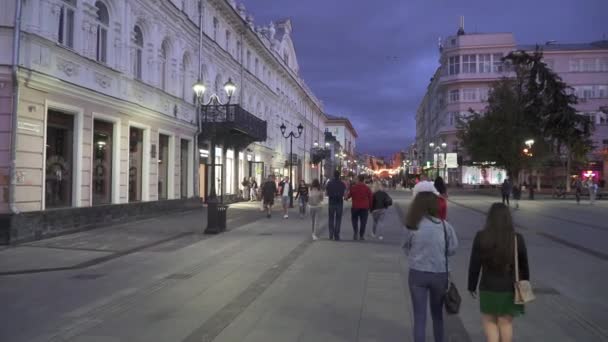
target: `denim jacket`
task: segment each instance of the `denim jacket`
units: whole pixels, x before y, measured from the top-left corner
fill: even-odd
[[[414,230],[406,229],[404,240],[402,248],[408,257],[409,268],[420,271],[438,273],[446,273],[445,244],[446,244],[442,222],[438,219],[433,217],[424,217],[418,225],[418,230]],[[452,226],[444,220],[447,234],[448,256],[453,256],[458,246],[458,239]]]

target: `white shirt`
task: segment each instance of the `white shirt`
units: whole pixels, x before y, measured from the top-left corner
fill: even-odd
[[[282,196],[285,197],[289,197],[289,186],[290,186],[289,182],[285,182],[287,183],[284,183],[283,188],[283,192]]]

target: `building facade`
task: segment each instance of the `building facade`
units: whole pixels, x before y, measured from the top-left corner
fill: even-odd
[[[335,116],[331,115],[327,115],[326,128],[336,139],[341,146],[341,150],[337,154],[338,162],[341,166],[342,172],[344,174],[355,173],[357,168],[356,165],[356,139],[358,138],[358,134],[354,127],[348,118]]]
[[[301,123],[305,129],[293,145],[294,179],[311,179],[310,150],[314,142],[324,139],[325,118],[321,104],[299,75],[298,61],[291,35],[291,20],[281,20],[265,26],[256,26],[251,14],[231,0],[189,0],[127,1],[115,0],[9,0],[0,17],[0,132],[1,214],[58,212],[105,206],[130,208],[129,204],[138,203],[140,208],[151,202],[151,207],[206,196],[209,190],[209,165],[215,164],[217,193],[235,197],[240,195],[240,180],[251,175],[259,179],[270,173],[286,174],[290,144],[278,128],[285,123],[288,132]],[[201,79],[207,89],[201,101],[205,104],[215,93],[223,103],[228,99],[222,87],[229,79],[238,87],[230,102],[239,106],[239,111],[266,122],[265,140],[238,147],[227,144],[216,146],[216,161],[209,160],[209,138],[203,134],[191,85]],[[15,7],[21,3],[20,30],[15,30]],[[30,231],[25,239],[45,233]],[[16,79],[11,74],[15,61]],[[14,176],[9,172],[15,160]]]
[[[436,166],[437,160],[436,155],[440,156],[445,153],[457,153],[460,166],[449,170],[446,179],[449,183],[474,184],[496,184],[502,182],[506,176],[506,171],[487,165],[483,168],[475,166],[463,166],[462,163],[467,157],[459,142],[457,124],[459,117],[468,115],[470,110],[483,113],[487,105],[488,94],[493,82],[510,75],[508,68],[501,61],[502,57],[515,50],[535,51],[536,46],[528,45],[517,45],[512,33],[467,34],[462,26],[456,35],[448,37],[440,45],[440,65],[431,79],[424,97],[418,107],[416,119],[417,130],[416,141],[419,162],[423,167]],[[570,86],[574,88],[575,93],[579,98],[579,103],[576,108],[581,114],[590,116],[595,125],[593,137],[595,150],[590,156],[592,164],[597,165],[598,174],[606,175],[605,151],[608,147],[608,126],[605,108],[608,104],[608,41],[598,41],[587,44],[561,44],[550,42],[542,46],[545,62]]]

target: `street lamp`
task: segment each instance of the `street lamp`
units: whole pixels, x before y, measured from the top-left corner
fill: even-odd
[[[229,111],[229,107],[231,99],[237,87],[230,78],[224,85],[224,90],[228,98],[226,104],[221,104],[217,95],[212,95],[208,103],[203,105],[203,98],[206,88],[200,79],[193,85],[193,91],[196,96],[196,107],[199,114],[202,108],[206,108],[204,118],[206,123],[215,122],[220,112],[218,109],[225,105],[226,115]],[[218,234],[222,229],[218,224],[218,202],[215,184],[215,157],[216,159],[215,142],[216,134],[214,125],[210,125],[211,130],[209,131],[211,168],[210,173],[211,184],[209,194],[207,201],[208,210],[207,215],[207,227],[205,230],[205,234]]]
[[[292,178],[293,150],[293,138],[299,138],[302,133],[304,128],[301,122],[297,127],[297,135],[292,131],[288,134],[286,134],[286,127],[283,123],[280,127],[281,132],[284,138],[289,138],[290,140],[289,168],[289,184],[290,188],[289,190],[290,204],[290,208],[293,208],[293,189],[292,182],[293,182]]]

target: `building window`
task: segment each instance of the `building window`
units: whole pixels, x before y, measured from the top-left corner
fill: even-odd
[[[158,155],[158,196],[159,200],[164,200],[168,199],[168,184],[170,180],[169,173],[169,165],[171,161],[169,159],[169,145],[170,137],[163,134],[159,134]]]
[[[604,72],[608,72],[608,58],[600,58],[599,61],[599,70],[597,71]]]
[[[134,75],[136,79],[141,80],[142,78],[142,73],[143,51],[144,41],[142,29],[138,26],[134,26],[134,44],[135,48],[134,65]]]
[[[473,88],[467,88],[462,90],[463,96],[463,101],[468,102],[473,102],[477,101],[477,89]]]
[[[580,70],[580,64],[578,59],[573,59],[569,60],[569,71],[572,72],[579,72]]]
[[[503,60],[502,62],[503,54],[501,53],[497,53],[499,54],[493,54],[492,56],[493,60],[492,65],[492,72],[495,73],[502,73],[504,69],[503,64]]]
[[[142,200],[142,192],[143,146],[143,130],[135,127],[129,127],[129,155],[128,188],[129,202],[136,202]]]
[[[480,88],[479,91],[479,95],[480,101],[485,102],[488,100],[489,93],[489,89],[487,88]]]
[[[289,56],[286,51],[285,53],[284,51],[283,57],[284,61],[287,66],[290,66]]]
[[[234,159],[235,155],[233,150],[227,150],[226,155],[225,177],[226,181],[225,180],[226,186],[226,193],[231,194],[236,194],[234,187],[234,163],[235,165]]]
[[[460,101],[460,92],[457,88],[457,90],[451,90],[449,93],[449,102],[451,103],[455,103]]]
[[[242,63],[242,55],[241,57],[242,51],[242,43],[239,41],[237,41],[236,46],[236,58],[239,63]]]
[[[188,198],[188,185],[189,163],[188,164],[189,157],[189,141],[185,139],[181,139],[180,150],[180,193],[182,198]]]
[[[94,158],[92,171],[93,173],[93,187],[92,192],[93,196],[92,201],[94,205],[109,204],[112,200],[112,188],[113,148],[113,138],[114,124],[109,122],[98,120],[94,120],[93,129],[93,154]]]
[[[215,16],[213,19],[213,40],[217,42],[217,38],[219,27],[219,22],[217,18]]]
[[[250,64],[251,58],[251,53],[248,49],[246,59],[246,67],[250,72],[251,68]]]
[[[608,125],[608,114],[600,112],[596,115],[598,115],[598,124],[603,125]]]
[[[226,30],[225,35],[225,48],[228,53],[231,53],[230,46],[231,48],[231,32],[228,30]]]
[[[449,75],[455,75],[460,73],[460,56],[451,56],[453,57],[449,57]]]
[[[168,54],[169,48],[168,43],[165,39],[162,44],[161,46],[160,57],[160,85],[161,89],[167,91],[167,85],[168,59]]]
[[[61,6],[59,15],[58,42],[66,47],[73,48],[74,36],[74,16],[76,5],[76,0],[63,0],[63,4]]]
[[[585,72],[594,72],[597,70],[596,65],[596,59],[592,59],[588,58],[587,59],[583,59],[581,60],[582,68],[580,71]]]
[[[258,58],[255,58],[254,70],[254,74],[257,76],[258,76],[259,62]]]
[[[597,85],[597,89],[596,93],[598,98],[602,98],[603,99],[608,98],[608,85],[599,85],[598,87]]]
[[[97,9],[97,24],[96,59],[98,62],[107,63],[107,47],[109,20],[109,13],[105,4],[100,1],[96,1],[95,6]]]
[[[480,54],[479,57],[479,62],[478,66],[479,73],[490,73],[492,68],[491,59],[491,55],[489,54]]]
[[[184,101],[188,101],[188,95],[191,94],[191,83],[188,76],[188,71],[190,67],[190,63],[189,58],[187,54],[184,54],[182,61],[182,68],[181,72],[182,78],[182,88],[181,86],[182,97]]]
[[[68,207],[72,205],[73,178],[74,166],[73,160],[74,148],[74,116],[72,115],[49,109],[47,118],[46,137],[46,159],[45,182],[45,208],[51,208]]]
[[[465,73],[476,73],[477,60],[476,55],[463,55],[462,58],[462,72]]]

